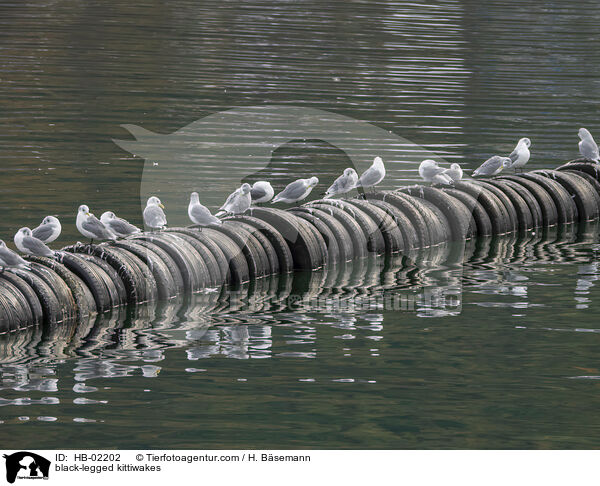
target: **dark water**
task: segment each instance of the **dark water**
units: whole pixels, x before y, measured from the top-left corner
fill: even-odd
[[[527,245],[510,239],[464,250],[466,263],[461,265],[454,248],[441,255],[419,255],[403,261],[361,263],[334,276],[318,274],[260,282],[235,294],[209,293],[156,307],[123,310],[78,326],[41,330],[1,338],[0,439],[10,438],[15,447],[84,447],[555,448],[597,447],[598,312],[596,280],[598,276],[597,228],[578,238],[571,235],[536,235]],[[319,110],[369,123],[470,169],[494,153],[508,153],[522,135],[532,139],[532,168],[552,167],[577,156],[577,129],[583,125],[598,134],[599,5],[595,2],[351,2],[96,2],[72,1],[0,2],[0,238],[10,241],[18,227],[35,225],[47,214],[58,214],[65,227],[59,245],[76,240],[75,210],[84,201],[98,214],[109,208],[139,224],[147,166],[112,141],[132,138],[121,124],[134,124],[168,135],[204,117],[236,107],[279,106]],[[231,173],[243,178],[247,160],[241,150],[239,159],[201,159],[153,173],[173,224],[184,224],[188,192],[201,188],[212,208],[232,190]],[[269,167],[254,169],[281,187],[292,178],[318,171],[324,187],[349,161],[342,147],[301,137],[275,149]],[[409,179],[419,159],[402,144],[382,145],[388,170],[385,189]],[[436,293],[453,295],[450,308],[438,305]],[[365,156],[378,155],[378,148],[365,139]],[[384,301],[400,296],[407,305],[398,309]],[[239,129],[252,141],[252,128],[240,123]],[[361,306],[356,295],[375,299]],[[257,131],[255,143],[263,143],[264,134]],[[338,310],[339,298],[351,304]]]

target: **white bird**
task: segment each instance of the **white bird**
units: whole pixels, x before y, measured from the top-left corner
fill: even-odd
[[[356,171],[352,168],[348,168],[344,170],[343,174],[339,176],[327,190],[325,194],[325,198],[329,198],[335,195],[348,193],[355,187],[358,180],[358,175]]]
[[[100,221],[112,231],[116,236],[120,237],[124,237],[141,232],[141,230],[137,227],[126,220],[118,217],[111,211],[105,211],[101,216]]]
[[[365,188],[373,187],[381,182],[384,178],[386,174],[386,171],[381,157],[375,157],[372,165],[361,175],[356,184],[355,188],[361,187]]]
[[[152,229],[162,229],[167,226],[167,221],[166,216],[163,210],[164,206],[158,197],[152,196],[147,201],[146,207],[143,212],[143,218],[146,225]]]
[[[530,159],[530,153],[529,149],[531,142],[529,138],[521,138],[515,148],[509,156],[511,160],[511,168],[515,169],[524,167]]]
[[[463,176],[463,171],[459,164],[457,163],[452,163],[449,169],[445,169],[443,173],[443,175],[450,177],[451,180],[452,178],[452,182],[460,182]]]
[[[32,235],[40,240],[44,243],[50,243],[56,240],[60,236],[62,229],[61,224],[58,218],[53,216],[46,216],[40,225],[32,230]]]
[[[112,240],[116,240],[116,235],[97,218],[92,214],[86,205],[79,206],[76,222],[76,226],[80,233],[91,240],[89,244],[92,244],[94,239],[101,240],[109,239]]]
[[[441,167],[434,161],[430,159],[422,161],[419,167],[419,174],[421,178],[428,182],[447,185],[452,184],[453,180],[449,175],[444,175],[445,169]]]
[[[244,183],[241,187],[228,196],[225,202],[221,207],[220,210],[216,215],[217,217],[226,214],[242,214],[248,210],[252,202],[251,191],[251,187],[248,183]]]
[[[272,203],[282,202],[287,203],[293,203],[305,199],[310,193],[314,187],[316,187],[319,181],[317,177],[313,177],[306,179],[299,179],[287,185],[272,201]]]
[[[501,172],[505,168],[510,168],[512,163],[510,157],[503,157],[496,155],[485,161],[482,165],[473,172],[473,176],[492,176],[496,175]]]
[[[7,247],[4,241],[0,240],[0,267],[2,267],[2,272],[4,272],[5,268],[14,268],[29,269],[29,265],[27,261],[26,261],[15,252]]]
[[[54,252],[39,239],[33,236],[31,228],[23,227],[14,235],[14,242],[19,251],[27,255],[42,256],[51,258],[54,257]]]
[[[581,140],[579,143],[579,150],[581,155],[587,160],[593,161],[597,163],[600,162],[600,158],[599,151],[598,147],[591,134],[586,128],[580,128],[578,134]]]
[[[222,221],[211,213],[206,207],[199,202],[199,196],[197,192],[191,193],[190,202],[188,208],[188,216],[192,222],[203,227],[211,225],[218,225],[222,224]]]
[[[272,186],[269,182],[265,181],[257,181],[252,185],[251,192],[251,203],[265,203],[269,201],[273,198],[274,194],[274,190]]]

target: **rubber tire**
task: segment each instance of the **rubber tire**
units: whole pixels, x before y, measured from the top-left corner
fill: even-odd
[[[0,279],[3,279],[9,282],[13,285],[23,294],[29,305],[32,315],[32,324],[37,325],[42,323],[44,318],[43,309],[39,299],[34,291],[25,280],[11,272],[4,272],[0,273]],[[2,324],[7,324],[0,320],[0,332],[1,334]]]
[[[310,208],[292,208],[288,210],[296,216],[305,220],[316,228],[319,232],[324,240],[327,247],[328,261],[329,266],[340,262],[347,261],[349,253],[347,253],[348,246],[350,246],[350,252],[353,252],[352,242],[344,242],[343,246],[340,246],[340,240],[332,230],[330,223],[332,219],[340,228],[341,226],[337,221],[332,218],[327,222],[324,220],[329,216],[323,213],[319,218],[310,212]]]
[[[494,187],[508,198],[515,212],[516,220],[516,228],[518,232],[523,232],[531,230],[536,226],[534,223],[534,217],[525,199],[505,180],[490,179],[485,181],[487,187]]]
[[[241,249],[233,240],[223,233],[211,230],[211,228],[205,228],[203,232],[205,236],[210,237],[213,242],[218,245],[228,262],[228,277],[227,281],[230,285],[239,286],[250,281],[250,271],[247,260],[243,254]]]
[[[397,207],[389,203],[382,200],[371,199],[367,201],[373,205],[378,207],[387,213],[392,219],[401,232],[403,240],[403,247],[402,252],[404,253],[411,252],[420,246],[418,236],[409,218]]]
[[[558,216],[558,224],[567,224],[576,222],[578,218],[577,209],[575,203],[563,186],[558,182],[538,174],[529,172],[521,174],[521,177],[537,182],[548,192],[554,201],[557,208]]]
[[[471,195],[465,192],[454,189],[450,187],[441,189],[447,194],[462,202],[469,211],[470,211],[472,224],[475,228],[474,232],[475,236],[488,236],[492,235],[492,224],[489,216],[479,201]]]
[[[4,279],[0,279],[0,334],[23,330],[34,325],[34,318],[32,309],[25,295],[20,291],[18,287],[8,280]],[[1,309],[5,309],[3,313]]]
[[[532,229],[542,227],[544,226],[544,222],[542,209],[538,201],[532,192],[524,186],[511,180],[496,178],[489,181],[489,183],[495,185],[506,192],[513,201],[515,208],[517,208],[517,204],[509,194],[513,194],[508,189],[512,190],[512,192],[517,194],[526,204],[529,210],[529,214],[531,215],[531,224]]]
[[[558,210],[553,199],[547,191],[540,184],[528,179],[514,175],[505,176],[498,177],[498,180],[506,180],[518,184],[523,187],[531,193],[537,201],[541,210],[542,215],[543,227],[550,227],[558,224]]]
[[[377,206],[363,199],[348,199],[347,203],[358,207],[370,217],[375,223],[383,236],[386,254],[396,253],[404,250],[404,243],[403,234],[391,215],[386,211]]]

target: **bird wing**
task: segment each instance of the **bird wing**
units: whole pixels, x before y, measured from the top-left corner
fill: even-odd
[[[42,241],[48,240],[52,235],[55,229],[53,225],[49,224],[43,224],[34,229],[32,232],[32,236]]]
[[[509,156],[509,159],[510,157],[512,163],[516,162],[519,157],[518,144],[517,147],[513,150]]]
[[[595,142],[586,139],[581,141],[579,145],[580,147],[580,153],[588,160],[592,160],[597,161],[599,157],[599,151],[598,147]]]
[[[191,208],[191,212],[194,219],[202,224],[208,224],[219,219],[214,216],[211,213],[206,207],[201,204],[196,204]]]
[[[228,196],[225,202],[221,207],[220,209],[224,210],[228,210],[233,203],[234,205],[234,201],[238,194],[239,194],[239,190],[236,190]]]
[[[486,175],[491,174],[496,171],[501,163],[502,158],[498,156],[494,156],[484,162],[474,173],[479,174],[484,174]]]
[[[288,184],[282,192],[278,194],[277,198],[293,199],[297,199],[301,197],[306,191],[305,179],[301,179]]]
[[[32,237],[24,237],[22,240],[23,247],[30,251],[33,255],[48,256],[53,256],[54,252],[49,248],[40,240],[36,238]]]
[[[114,232],[121,235],[127,235],[141,231],[137,227],[131,224],[127,221],[121,218],[114,218],[109,220],[107,226]]]
[[[379,170],[374,167],[371,167],[365,171],[361,176],[357,182],[356,187],[361,187],[359,186],[368,187],[377,184],[381,179],[382,174],[380,170]]]
[[[0,259],[5,264],[1,266],[11,266],[24,265],[28,265],[28,263],[16,253],[8,248],[2,248],[0,251]]]
[[[82,224],[82,228],[92,234],[99,236],[99,237],[107,235],[111,233],[105,225],[99,220],[94,216],[89,216]]]
[[[145,222],[150,226],[156,228],[167,225],[166,217],[163,211],[160,207],[155,205],[151,205],[146,207],[143,214]]]
[[[336,194],[345,189],[346,186],[348,182],[347,179],[349,178],[343,174],[339,176],[327,190],[326,193],[329,194]]]
[[[252,188],[251,191],[251,196],[252,200],[256,200],[266,196],[267,195],[267,191],[262,187],[258,187],[256,188]]]

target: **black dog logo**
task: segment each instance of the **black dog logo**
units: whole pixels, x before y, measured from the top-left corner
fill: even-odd
[[[23,469],[22,476],[26,476],[30,479],[36,478],[41,479],[48,479],[49,471],[51,462],[45,458],[37,454],[25,451],[21,451],[9,455],[3,454],[6,462],[6,476],[8,483],[14,483],[17,477]]]

